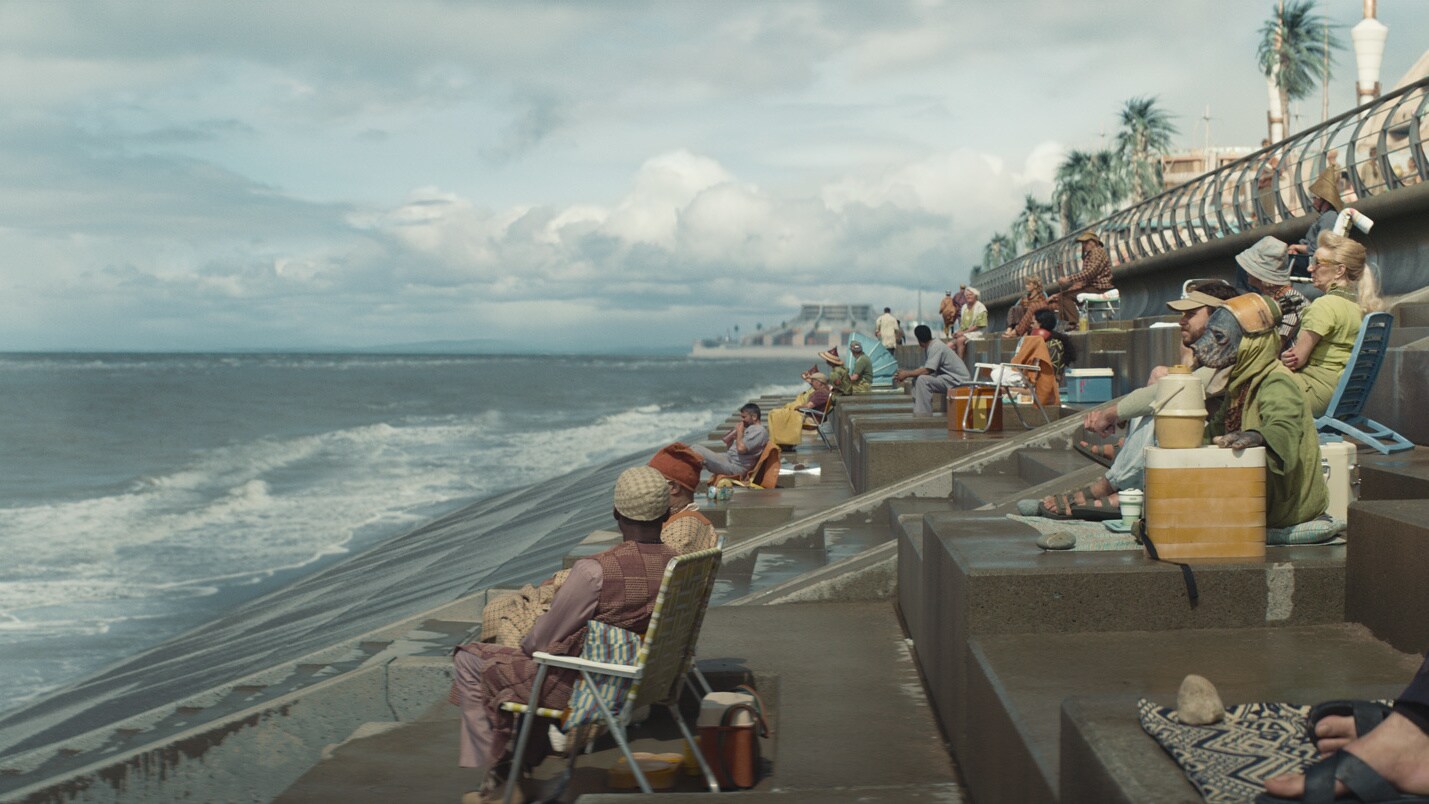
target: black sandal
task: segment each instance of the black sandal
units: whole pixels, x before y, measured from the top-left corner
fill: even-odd
[[[1281,804],[1299,801],[1308,804],[1332,804],[1336,802],[1363,802],[1367,804],[1407,804],[1429,802],[1429,797],[1402,793],[1380,774],[1353,753],[1341,750],[1310,766],[1305,772],[1305,795],[1300,799],[1287,799],[1264,793],[1255,798],[1256,804]],[[1344,783],[1353,797],[1335,799],[1335,785],[1337,781]]]
[[[1391,706],[1378,702],[1365,700],[1332,700],[1312,707],[1308,716],[1308,737],[1312,743],[1318,739],[1315,732],[1318,721],[1330,716],[1353,717],[1356,731],[1355,738],[1362,737],[1379,725],[1393,711]]]

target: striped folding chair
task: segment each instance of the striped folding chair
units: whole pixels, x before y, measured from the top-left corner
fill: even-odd
[[[502,709],[517,714],[520,724],[511,767],[520,768],[535,717],[564,719],[568,710],[555,710],[539,706],[539,694],[549,667],[579,670],[581,682],[592,687],[606,687],[612,679],[629,682],[629,691],[612,705],[602,694],[591,695],[598,710],[598,719],[613,735],[643,792],[654,792],[631,752],[626,730],[636,710],[654,704],[666,707],[698,762],[712,793],[719,791],[717,781],[678,710],[679,695],[688,681],[698,637],[723,553],[718,547],[674,557],[667,565],[647,630],[633,662],[612,663],[539,652],[532,654],[539,667],[528,704],[508,703]],[[504,802],[512,801],[518,774],[512,773],[508,776]],[[573,767],[578,751],[571,750],[570,763]],[[569,767],[562,786],[572,773]]]

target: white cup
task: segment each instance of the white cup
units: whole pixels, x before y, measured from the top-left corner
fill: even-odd
[[[1119,491],[1120,508],[1123,523],[1130,526],[1142,517],[1144,493],[1141,489],[1127,489]]]

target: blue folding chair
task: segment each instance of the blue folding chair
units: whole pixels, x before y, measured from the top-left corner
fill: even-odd
[[[1322,432],[1337,431],[1369,446],[1384,454],[1413,449],[1414,444],[1386,426],[1364,416],[1362,412],[1372,391],[1385,354],[1388,349],[1393,320],[1389,313],[1373,312],[1364,317],[1355,346],[1325,414],[1315,420],[1316,430]]]

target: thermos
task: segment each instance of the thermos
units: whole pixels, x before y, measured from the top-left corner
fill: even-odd
[[[1186,449],[1200,447],[1203,443],[1207,412],[1204,401],[1204,388],[1200,379],[1192,374],[1190,367],[1179,365],[1170,367],[1169,373],[1157,381],[1155,404],[1155,432],[1157,445],[1164,449]]]

